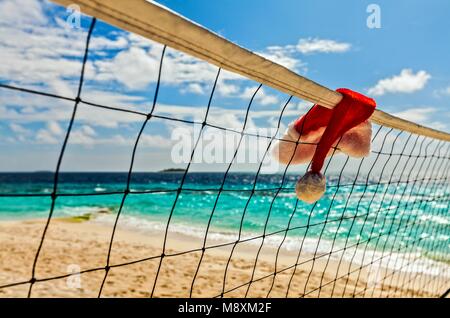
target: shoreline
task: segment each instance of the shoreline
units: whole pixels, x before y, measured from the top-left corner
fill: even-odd
[[[288,297],[302,297],[307,282],[306,297],[331,296],[341,297],[345,289],[345,297],[349,297],[355,288],[356,292],[366,289],[369,296],[374,291],[374,296],[431,296],[430,290],[411,284],[399,289],[397,281],[403,282],[407,274],[396,273],[386,280],[387,284],[373,283],[368,268],[358,269],[358,265],[342,261],[339,267],[338,261],[326,256],[312,261],[312,254],[303,253],[297,263],[297,252],[280,249],[276,269],[278,274],[274,277],[277,249],[264,244],[255,267],[255,259],[260,245],[247,242],[236,245],[226,274],[225,297],[244,297],[247,290],[246,282],[252,281],[247,296],[252,297],[266,297],[270,289],[270,297],[286,297],[288,283],[292,279]],[[33,286],[32,297],[97,297],[105,272],[112,227],[91,220],[64,218],[56,218],[51,220],[36,266],[36,279],[50,279],[36,282]],[[199,268],[203,242],[190,236],[168,231],[165,253],[155,289],[154,297],[189,297],[193,279],[198,267],[192,297],[214,297],[222,293],[225,268],[234,244],[227,245],[217,242],[217,247],[206,249]],[[159,231],[149,232],[131,231],[119,222],[112,246],[109,265],[111,266],[102,293],[102,297],[149,297],[153,286],[162,251],[164,233]],[[3,246],[0,252],[0,286],[17,282],[28,281],[31,277],[32,265],[45,223],[42,219],[15,221],[0,221],[0,240]],[[8,288],[0,288],[0,297],[25,297],[29,287],[29,282]],[[430,275],[418,275],[426,282]],[[50,278],[68,275],[72,276],[56,279]],[[390,270],[382,269],[384,274],[388,274]],[[355,271],[350,275],[344,276],[350,271]]]

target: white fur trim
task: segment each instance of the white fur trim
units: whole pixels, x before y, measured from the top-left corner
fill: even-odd
[[[326,182],[325,178],[321,173],[317,173],[310,171],[297,181],[296,188],[296,193],[298,198],[303,201],[307,203],[311,204],[319,200],[323,195],[326,189]]]
[[[282,138],[275,143],[272,153],[275,158],[282,164],[300,164],[309,163],[312,159],[318,143],[326,127],[321,127],[318,129],[307,134],[303,134],[299,140],[300,135],[294,127],[294,122],[289,124],[288,128]],[[332,151],[327,154],[331,155]],[[297,141],[299,142],[297,146]]]
[[[345,133],[339,143],[338,148],[343,152],[350,156],[359,158],[368,156],[370,154],[372,129],[370,121],[366,121],[351,129]]]
[[[300,135],[294,127],[295,122],[291,122],[282,138],[275,143],[272,152],[273,156],[282,164],[300,164],[309,163],[313,158],[316,146],[325,130],[325,126],[304,135],[300,138],[300,142],[296,148],[296,144]],[[352,157],[364,157],[370,155],[372,129],[370,121],[365,121],[346,132],[341,139],[337,148],[336,153],[340,151]],[[334,152],[331,148],[327,155],[328,157]],[[336,147],[338,142],[332,146]]]

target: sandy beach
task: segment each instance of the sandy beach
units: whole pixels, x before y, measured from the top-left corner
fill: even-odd
[[[81,218],[63,218],[51,220],[35,270],[36,283],[32,287],[32,297],[97,297],[105,274],[105,269],[112,227]],[[286,269],[274,276],[276,251],[274,247],[264,246],[261,251],[247,297],[266,297],[271,286],[270,297],[285,297],[289,280],[293,277],[287,297],[299,297],[303,295],[305,283],[307,281],[307,297],[318,297],[320,287],[320,297],[329,297],[334,289],[333,297],[342,297],[344,289],[346,298],[352,296],[358,272],[335,281],[335,277],[342,277],[350,267],[343,261],[336,276],[337,260],[330,259],[326,266],[328,256],[317,259],[312,267],[311,255],[302,255],[298,263],[307,262],[295,267],[297,252],[281,250],[278,257],[277,270]],[[110,268],[101,293],[101,297],[150,297],[160,260],[164,233],[147,233],[121,228],[119,222],[110,256]],[[4,221],[0,223],[0,286],[23,282],[27,282],[0,289],[0,297],[26,297],[29,289],[33,263],[46,220],[22,220],[18,221]],[[189,297],[193,277],[199,263],[201,251],[181,253],[202,247],[202,240],[169,232],[165,253],[153,297]],[[220,296],[223,286],[224,270],[233,245],[206,249],[194,285],[192,297],[209,297]],[[229,266],[225,287],[225,297],[244,297],[253,271],[258,244],[241,243],[237,246]],[[373,296],[434,296],[431,292],[434,282],[423,287],[429,278],[425,277],[422,286],[410,284],[395,291],[396,274],[391,284],[369,286],[366,297],[374,291]],[[363,268],[355,291],[362,291],[366,286],[368,271]],[[358,264],[353,264],[351,270],[357,268]],[[69,275],[80,271],[82,275]],[[64,276],[55,280],[49,278]],[[325,265],[327,269],[323,275]]]

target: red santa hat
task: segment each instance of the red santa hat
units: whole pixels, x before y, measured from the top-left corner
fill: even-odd
[[[368,120],[375,110],[376,104],[374,100],[361,94],[348,89],[341,88],[336,91],[342,94],[343,98],[332,110],[319,105],[314,105],[311,110],[297,120],[290,124],[282,140],[278,141],[274,148],[274,156],[283,164],[298,164],[311,162],[311,169],[297,181],[296,190],[298,198],[308,203],[313,203],[320,199],[325,191],[326,183],[321,171],[326,157],[332,154],[335,147],[337,152],[342,152],[353,157],[364,157],[370,153],[371,135],[371,125]]]

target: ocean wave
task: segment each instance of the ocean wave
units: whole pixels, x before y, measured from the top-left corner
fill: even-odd
[[[113,212],[110,208],[102,206],[79,206],[75,207],[65,206],[67,207],[62,207],[57,209],[56,211],[56,215],[54,216],[65,217],[73,217],[85,215],[89,215],[96,216],[102,214],[108,214]]]
[[[420,221],[425,222],[431,222],[442,225],[446,225],[450,224],[450,222],[449,218],[445,216],[433,215],[421,215],[419,218]]]
[[[438,275],[450,277],[450,268],[448,261],[429,257],[426,253],[415,252],[403,253],[366,249],[362,246],[345,247],[340,243],[329,240],[300,236],[296,237],[279,235],[269,235],[264,238],[264,244],[272,248],[281,249],[291,252],[298,252],[301,246],[301,255],[306,257],[313,255],[317,258],[329,258],[336,261],[353,262],[370,271],[382,268],[409,273],[418,273],[436,276]],[[158,233],[165,230],[166,222],[154,220],[145,217],[124,215],[120,218],[120,224],[123,228],[135,231]],[[233,243],[239,238],[237,231],[211,229],[208,233],[208,245]],[[170,232],[189,236],[198,239],[203,239],[205,235],[205,228],[179,223],[170,223]],[[245,230],[239,239],[255,246],[260,246],[262,240],[261,233],[253,233]],[[93,221],[110,225],[114,222],[114,217],[110,215],[100,215]]]

